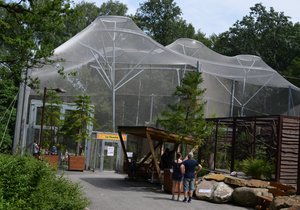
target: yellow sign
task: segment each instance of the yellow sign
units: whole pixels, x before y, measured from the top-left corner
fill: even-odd
[[[120,141],[120,139],[118,133],[97,133],[96,138],[99,140],[111,140]],[[127,139],[127,135],[123,134],[122,137],[123,141],[126,141]]]

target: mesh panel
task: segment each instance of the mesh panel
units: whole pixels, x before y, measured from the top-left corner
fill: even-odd
[[[224,117],[234,115],[247,115],[280,114],[285,113],[298,114],[298,107],[300,100],[298,88],[287,81],[262,61],[260,57],[249,55],[240,55],[232,57],[223,56],[209,49],[199,42],[188,39],[180,39],[165,48],[144,34],[129,17],[105,16],[96,19],[92,24],[65,43],[54,50],[53,63],[42,68],[33,70],[32,77],[38,77],[41,82],[41,88],[46,87],[50,88],[63,87],[67,92],[64,96],[66,101],[72,101],[75,96],[84,93],[90,95],[96,111],[95,115],[98,123],[101,130],[114,130],[117,125],[138,125],[153,124],[158,114],[171,102],[176,100],[172,95],[186,71],[194,71],[198,68],[203,74],[204,81],[202,87],[206,89],[204,101],[207,101],[206,116]],[[65,77],[60,76],[57,72],[62,67],[66,73]],[[75,76],[68,73],[76,73]],[[32,95],[38,94],[32,91]]]
[[[286,80],[277,72],[268,66],[260,57],[252,55],[239,55],[231,57],[221,55],[208,48],[203,44],[195,40],[187,39],[179,39],[166,47],[170,49],[182,54],[199,59],[200,69],[203,74],[204,80],[204,87],[207,89],[205,98],[207,102],[207,116],[215,112],[218,117],[229,116],[245,116],[277,114],[288,114],[296,115],[299,113],[298,108],[300,93],[298,88]]]
[[[167,104],[175,100],[172,96],[175,89],[185,72],[197,69],[197,59],[180,54],[170,50],[157,43],[147,36],[135,25],[131,19],[124,17],[109,16],[98,18],[89,26],[81,32],[55,50],[53,59],[55,62],[51,65],[44,66],[42,69],[35,69],[32,76],[40,79],[41,83],[41,87],[62,87],[68,91],[63,97],[67,97],[70,102],[76,96],[84,93],[90,95],[96,111],[95,115],[100,127],[94,129],[109,130],[113,130],[118,125],[146,125],[153,124],[158,114],[165,108]],[[65,78],[57,74],[58,69],[63,67],[66,74]],[[76,73],[76,76],[68,73]]]

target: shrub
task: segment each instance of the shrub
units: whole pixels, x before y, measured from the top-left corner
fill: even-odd
[[[4,209],[41,210],[39,209],[48,210],[53,209],[76,210],[83,210],[88,204],[88,200],[82,196],[80,185],[72,183],[68,180],[62,177],[57,176],[55,171],[42,161],[38,161],[32,157],[25,157],[5,155],[0,155],[0,209]]]
[[[246,175],[253,177],[251,178],[262,179],[271,179],[272,175],[274,172],[274,165],[262,159],[254,159],[251,158],[244,160],[240,163],[241,165],[242,170],[246,173]]]

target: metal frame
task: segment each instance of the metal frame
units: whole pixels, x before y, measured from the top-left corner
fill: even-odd
[[[219,126],[222,124],[225,124],[232,128],[231,150],[230,165],[230,172],[234,171],[234,165],[236,145],[235,146],[236,136],[236,130],[238,123],[242,122],[246,124],[254,123],[253,140],[253,144],[257,144],[256,143],[256,128],[261,124],[267,125],[274,126],[274,122],[276,123],[276,127],[273,131],[275,140],[277,145],[275,153],[276,162],[275,165],[276,166],[275,171],[275,181],[280,181],[281,177],[281,159],[282,147],[283,129],[283,118],[292,119],[298,119],[298,124],[299,128],[298,133],[294,133],[294,137],[298,137],[298,155],[297,159],[298,163],[297,176],[297,194],[300,194],[300,117],[296,117],[280,115],[275,115],[273,116],[267,116],[245,117],[218,118],[210,118],[206,120],[215,124],[215,132],[214,139],[215,137],[214,158],[214,170],[216,170],[217,151],[218,133]],[[256,152],[253,150],[254,154]]]

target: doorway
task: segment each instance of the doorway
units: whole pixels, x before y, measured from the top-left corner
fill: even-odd
[[[88,149],[89,156],[88,161],[88,168],[93,171],[97,170],[98,171],[111,171],[122,172],[123,168],[123,162],[124,156],[121,150],[121,142],[118,133],[92,131],[92,139],[88,143]],[[123,139],[127,139],[127,135],[124,135]]]
[[[102,142],[103,148],[102,147],[103,151],[102,150],[103,157],[103,170],[106,171],[118,171],[118,161],[119,153],[118,155],[119,146],[118,142],[114,141],[104,141]]]

